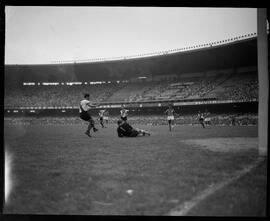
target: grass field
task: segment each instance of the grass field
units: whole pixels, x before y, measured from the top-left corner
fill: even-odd
[[[101,129],[90,138],[83,134],[87,125],[48,125],[44,126],[36,125],[21,126],[5,125],[5,147],[12,157],[12,174],[13,188],[4,209],[5,214],[72,214],[95,215],[167,215],[169,211],[192,198],[212,185],[232,177],[235,173],[252,164],[257,160],[257,138],[258,134],[256,126],[215,126],[204,129],[199,126],[177,126],[169,133],[167,126],[152,126],[134,125],[137,127],[151,131],[151,137],[129,138],[117,138],[115,125],[111,125],[107,128]],[[221,215],[266,216],[266,162],[262,162],[259,167],[251,171],[244,177],[211,195],[195,206],[187,215]]]

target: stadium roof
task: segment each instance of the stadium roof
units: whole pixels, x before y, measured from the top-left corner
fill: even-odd
[[[169,74],[178,74],[200,72],[222,69],[252,66],[257,66],[257,38],[251,38],[238,41],[235,41],[222,45],[213,46],[186,51],[182,51],[175,53],[170,53],[157,56],[128,59],[124,59],[111,61],[89,62],[81,63],[53,64],[41,65],[5,65],[5,77],[7,82],[14,81],[88,81],[111,80],[125,80],[137,76],[152,75],[150,76]]]

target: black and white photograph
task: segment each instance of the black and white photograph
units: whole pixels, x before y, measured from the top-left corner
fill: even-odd
[[[268,102],[269,98],[268,43],[269,26],[266,8],[240,7],[177,7],[137,6],[58,6],[4,5],[4,86],[3,106],[4,184],[3,215],[64,215],[115,216],[262,217],[267,217]]]

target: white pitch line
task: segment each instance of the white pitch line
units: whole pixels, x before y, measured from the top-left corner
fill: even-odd
[[[264,162],[264,157],[263,159],[259,159],[252,165],[250,165],[242,170],[237,172],[234,176],[222,182],[215,184],[204,190],[190,200],[185,202],[182,204],[178,206],[169,212],[168,216],[185,216],[189,211],[206,198],[214,193],[219,190],[233,182],[243,176],[249,172],[254,168],[258,166],[263,160]]]

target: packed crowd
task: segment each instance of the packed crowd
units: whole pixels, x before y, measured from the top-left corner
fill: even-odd
[[[175,99],[197,99],[206,97],[211,95],[213,97],[220,100],[244,100],[246,101],[256,99],[258,98],[258,82],[256,77],[244,76],[243,76],[226,80],[226,82],[222,82],[223,78],[201,79],[194,80],[188,84],[181,84],[181,81],[142,82],[140,83],[125,83],[119,84],[115,83],[95,85],[51,86],[23,86],[19,87],[5,86],[5,92],[4,103],[6,107],[12,108],[13,107],[57,107],[78,106],[78,102],[82,97],[84,93],[89,93],[91,101],[96,102],[109,101],[113,102],[118,101],[126,101],[128,102],[141,101]]]
[[[258,83],[257,79],[250,79],[250,80],[243,83],[240,83],[236,84],[229,88],[226,88],[225,92],[222,94],[221,99],[236,100],[244,100],[244,101],[256,99],[258,98]]]
[[[119,86],[114,84],[110,85],[103,84],[101,85],[95,85],[85,86],[87,85],[75,86],[28,86],[18,88],[16,87],[6,87],[4,101],[5,107],[37,107],[59,107],[78,106],[78,102],[82,99],[84,93],[89,93],[91,101],[96,102],[101,102],[105,100],[112,95],[115,91],[119,89]]]

